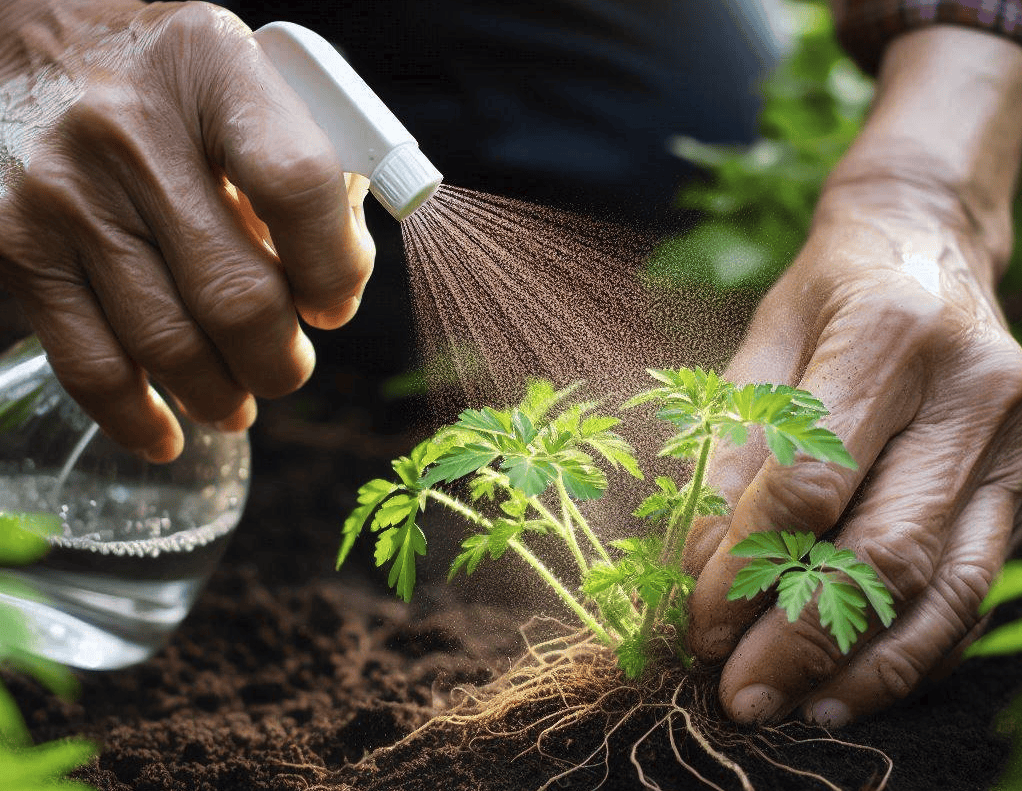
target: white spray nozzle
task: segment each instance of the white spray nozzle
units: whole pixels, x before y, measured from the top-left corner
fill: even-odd
[[[273,22],[254,32],[255,39],[285,80],[307,104],[315,120],[328,135],[346,172],[358,173],[368,177],[372,194],[397,220],[403,220],[434,194],[442,181],[442,175],[420,151],[414,138],[328,41],[309,29],[289,22]]]

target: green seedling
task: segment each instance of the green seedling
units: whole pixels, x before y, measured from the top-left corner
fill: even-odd
[[[27,728],[14,700],[4,686],[0,683],[0,775],[4,780],[4,788],[13,791],[92,791],[90,786],[64,778],[67,773],[90,760],[95,753],[95,746],[84,740],[76,739],[33,745]],[[59,518],[46,514],[0,512],[0,593],[23,599],[39,598],[34,590],[9,574],[3,572],[2,568],[30,564],[40,559],[50,548],[45,536],[60,528]],[[28,674],[55,693],[69,700],[77,694],[77,681],[68,669],[57,663],[38,657],[31,652],[32,639],[20,611],[10,605],[0,602],[0,666],[10,667]]]
[[[622,410],[655,403],[657,417],[675,428],[659,454],[695,462],[691,478],[683,487],[666,475],[655,478],[655,488],[633,513],[650,525],[643,536],[603,544],[583,513],[584,504],[606,494],[609,469],[621,469],[638,479],[644,478],[631,447],[616,431],[621,418],[601,412],[596,403],[572,400],[577,387],[556,390],[549,382],[532,382],[521,404],[501,411],[491,407],[464,410],[455,424],[444,428],[392,464],[398,480],[374,479],[359,489],[358,506],[345,521],[337,566],[343,564],[366,525],[376,535],[375,560],[378,567],[390,563],[388,584],[408,602],[415,586],[416,558],[426,553],[427,541],[418,519],[431,502],[460,514],[475,528],[450,567],[449,579],[461,572],[472,574],[482,562],[516,555],[557,594],[595,638],[614,650],[627,677],[638,677],[649,660],[651,638],[672,626],[681,647],[687,624],[686,601],[695,581],[681,570],[681,550],[695,517],[727,515],[727,503],[703,482],[711,450],[720,440],[743,445],[751,428],[760,427],[771,451],[783,465],[794,463],[796,453],[849,467],[856,465],[837,437],[817,423],[828,412],[810,393],[785,386],[759,385],[736,386],[703,369],[650,370],[659,385],[628,400]],[[822,543],[816,550],[802,537],[796,548],[806,548],[783,569],[765,555],[758,559],[771,564],[772,577],[756,576],[758,594],[779,578],[785,608],[806,604],[818,584],[824,586],[827,604],[825,624],[840,642],[862,621],[862,596],[848,594],[851,584],[831,578],[843,570],[875,606],[883,603],[882,586],[850,553]],[[528,544],[538,534],[559,537],[573,560],[573,583],[565,582]],[[805,552],[811,553],[810,565],[801,570],[798,598],[789,593]]]
[[[728,594],[728,599],[753,598],[776,585],[777,605],[786,612],[789,622],[794,622],[819,589],[817,605],[821,625],[831,632],[844,654],[867,627],[868,608],[872,606],[884,626],[890,626],[895,615],[892,597],[871,566],[858,560],[850,549],[837,549],[831,542],[817,541],[812,533],[791,533],[783,531],[755,533],[732,548],[731,555],[754,559],[739,571]]]

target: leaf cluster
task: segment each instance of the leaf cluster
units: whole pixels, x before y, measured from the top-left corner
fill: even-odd
[[[501,409],[490,406],[462,411],[458,419],[393,463],[396,480],[373,479],[359,489],[357,506],[345,521],[337,565],[345,562],[355,541],[366,529],[376,535],[375,560],[378,567],[390,563],[388,582],[400,597],[409,601],[415,584],[415,562],[428,548],[418,517],[431,502],[463,516],[472,528],[450,566],[449,579],[462,572],[472,575],[485,560],[499,561],[511,553],[541,577],[594,635],[614,650],[627,676],[637,676],[648,661],[649,642],[659,628],[673,625],[682,645],[687,626],[686,602],[695,582],[680,569],[681,547],[695,517],[727,515],[728,503],[703,480],[710,449],[717,442],[745,443],[751,427],[763,429],[769,448],[783,464],[791,464],[798,454],[852,468],[856,464],[836,436],[818,423],[828,412],[812,394],[791,387],[762,384],[739,387],[702,368],[648,371],[657,385],[627,400],[622,409],[654,403],[657,416],[675,429],[660,454],[695,461],[692,477],[682,486],[669,476],[659,476],[633,513],[650,524],[645,534],[603,545],[580,509],[607,492],[609,470],[616,467],[641,480],[643,475],[629,445],[616,431],[621,419],[601,412],[595,402],[575,400],[575,387],[557,390],[546,381],[531,382],[520,404]],[[864,627],[862,612],[868,600],[886,618],[884,590],[867,565],[828,544],[800,543],[781,552],[782,566],[773,562],[767,548],[789,534],[768,534],[759,550],[765,552],[746,574],[758,573],[753,582],[764,589],[778,581],[788,614],[801,609],[821,585],[821,617],[846,649]],[[577,565],[577,583],[562,582],[530,548],[532,535],[549,534],[563,541]],[[757,562],[769,564],[769,581]]]
[[[88,761],[96,751],[90,742],[76,739],[33,746],[28,730],[14,700],[0,683],[0,776],[4,781],[4,788],[13,791],[89,791],[90,786],[64,778],[67,773]],[[2,572],[2,568],[32,564],[43,557],[50,547],[45,536],[60,529],[60,521],[51,515],[0,512],[0,594],[23,599],[38,599],[37,592],[10,574]],[[31,635],[19,610],[8,604],[0,603],[0,664],[29,674],[54,693],[69,699],[77,694],[77,682],[73,675],[61,665],[31,653]]]
[[[731,555],[753,559],[739,571],[728,594],[728,600],[752,599],[776,585],[777,606],[784,610],[790,623],[794,622],[818,592],[816,603],[821,625],[830,631],[842,652],[846,653],[868,625],[868,608],[872,607],[885,627],[890,625],[895,615],[892,597],[871,566],[857,559],[852,550],[836,548],[831,542],[817,540],[811,532],[756,532],[732,548]]]
[[[649,370],[650,375],[664,386],[644,391],[626,402],[625,408],[651,401],[659,403],[658,417],[673,424],[678,431],[665,445],[660,454],[691,458],[705,440],[724,439],[735,445],[745,444],[750,428],[757,426],[763,429],[768,447],[782,464],[789,465],[794,462],[796,452],[854,469],[857,465],[836,435],[817,423],[829,413],[823,404],[810,393],[786,385],[752,384],[739,387],[697,367],[675,370]]]

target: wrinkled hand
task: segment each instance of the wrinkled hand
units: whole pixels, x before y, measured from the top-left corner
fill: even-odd
[[[950,667],[982,627],[976,608],[1022,534],[1022,350],[1007,330],[993,291],[1011,249],[1010,207],[1022,151],[1022,127],[1016,110],[1022,97],[1022,49],[1005,40],[962,28],[938,26],[901,37],[887,49],[871,120],[826,185],[807,244],[789,270],[764,299],[727,374],[734,381],[787,383],[814,392],[831,411],[826,424],[841,437],[860,467],[854,471],[805,459],[785,468],[773,460],[762,443],[719,450],[707,478],[733,505],[731,520],[705,520],[695,525],[685,548],[686,566],[700,576],[692,600],[691,647],[703,659],[725,660],[719,692],[723,706],[736,721],[769,721],[794,713],[832,727],[881,709],[912,692],[926,678]],[[874,618],[865,635],[843,656],[810,605],[794,624],[766,596],[727,603],[726,594],[742,562],[728,551],[751,532],[771,529],[836,533],[835,541],[873,566],[892,593],[899,616],[887,630]]]
[[[298,315],[317,328],[335,328],[352,318],[372,268],[374,249],[360,210],[367,186],[362,177],[346,177],[327,139],[239,21],[224,10],[203,3],[144,4],[130,0],[16,0],[3,6],[0,40],[0,283],[20,300],[64,387],[114,440],[159,462],[178,455],[183,440],[176,419],[148,382],[149,376],[174,397],[191,418],[230,430],[244,429],[255,419],[255,396],[276,397],[297,389],[311,374],[315,352],[299,326]]]
[[[805,459],[785,468],[769,457],[764,444],[721,449],[713,460],[708,479],[735,507],[732,519],[700,522],[686,546],[686,565],[701,573],[692,603],[692,647],[702,658],[726,661],[719,694],[729,714],[739,721],[760,721],[787,715],[798,706],[806,718],[833,726],[880,709],[909,693],[969,640],[978,621],[977,608],[1018,535],[1022,484],[1022,348],[1011,338],[991,293],[973,273],[990,269],[972,233],[912,204],[912,190],[888,183],[832,191],[822,207],[805,250],[760,306],[741,351],[726,372],[731,381],[788,383],[815,393],[832,411],[826,424],[841,437],[859,465],[857,472]],[[895,598],[898,619],[885,631],[876,620],[845,657],[820,623],[812,606],[794,624],[764,596],[755,602],[724,600],[741,561],[728,551],[751,532],[769,529],[809,530],[819,536],[838,526],[837,542],[874,566]]]

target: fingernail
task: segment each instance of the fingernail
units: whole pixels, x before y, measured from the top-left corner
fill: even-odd
[[[226,433],[235,433],[245,431],[251,427],[255,421],[257,414],[257,405],[254,397],[248,396],[239,408],[230,416],[213,424],[217,430]]]
[[[757,724],[764,723],[774,718],[783,708],[786,704],[786,698],[777,690],[767,685],[757,683],[748,686],[740,690],[733,698],[730,706],[732,719],[741,724]]]
[[[851,713],[847,705],[837,699],[827,698],[818,701],[811,705],[806,721],[822,726],[837,728],[845,725],[851,721]]]

